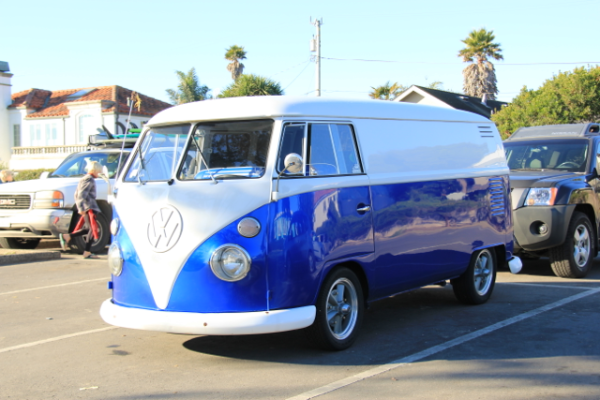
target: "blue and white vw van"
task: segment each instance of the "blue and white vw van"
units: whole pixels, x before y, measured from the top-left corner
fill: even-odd
[[[493,291],[497,268],[508,264],[517,273],[521,262],[513,256],[513,236],[507,165],[500,137],[493,123],[479,115],[454,110],[384,101],[336,100],[279,96],[220,99],[185,104],[162,111],[150,120],[115,187],[113,241],[109,251],[112,297],[104,302],[100,310],[104,321],[120,327],[190,334],[221,335],[261,334],[306,328],[310,336],[322,347],[339,350],[349,347],[357,337],[367,303],[402,292],[450,280],[458,301],[475,304],[486,302]]]

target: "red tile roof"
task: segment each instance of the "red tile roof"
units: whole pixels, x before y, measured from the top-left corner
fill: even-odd
[[[133,91],[129,89],[121,87],[117,85],[111,86],[96,87],[55,91],[50,91],[39,89],[31,89],[13,94],[12,97],[13,102],[8,108],[25,107],[36,111],[27,115],[27,119],[33,118],[56,117],[69,115],[69,111],[65,103],[103,100],[109,102],[103,110],[104,113],[114,113],[116,108],[120,114],[129,114],[129,108],[126,99],[131,98]],[[141,101],[141,106],[139,112],[135,106],[132,111],[132,115],[145,116],[151,116],[173,105],[139,93]],[[81,90],[92,90],[78,98],[71,100],[67,98]],[[118,97],[117,105],[114,103]]]

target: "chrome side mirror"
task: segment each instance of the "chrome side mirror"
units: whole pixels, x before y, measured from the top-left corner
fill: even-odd
[[[293,174],[297,174],[302,172],[303,168],[303,160],[301,156],[296,153],[291,153],[285,156],[284,163],[285,167],[283,171],[279,175],[280,177],[283,172],[287,171]]]
[[[293,174],[301,174],[304,168],[303,158],[297,153],[291,153],[285,156],[284,162],[285,168],[278,174],[277,179],[276,187],[272,194],[272,200],[276,202],[279,198],[279,185],[280,177],[287,171]]]

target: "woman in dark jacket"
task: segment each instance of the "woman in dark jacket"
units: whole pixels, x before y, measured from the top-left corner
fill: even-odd
[[[91,253],[91,248],[94,238],[98,233],[94,232],[95,220],[95,215],[101,212],[96,200],[96,186],[95,182],[102,170],[102,165],[95,161],[88,164],[88,172],[79,182],[75,195],[75,200],[78,211],[84,220],[84,222],[80,229],[76,229],[70,234],[61,234],[59,237],[63,250],[66,250],[69,242],[74,237],[87,235],[84,248],[83,257],[96,259],[99,257]]]

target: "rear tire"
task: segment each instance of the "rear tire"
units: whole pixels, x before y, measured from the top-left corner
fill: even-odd
[[[310,340],[321,348],[328,350],[343,350],[351,346],[358,336],[364,313],[364,303],[362,287],[356,275],[349,268],[339,268],[332,273],[323,284],[317,300],[315,321],[307,330],[307,334]]]
[[[38,245],[41,239],[34,239],[12,238],[0,238],[0,247],[7,249],[20,249],[24,250],[35,249]]]
[[[494,249],[483,249],[473,253],[468,269],[459,277],[451,280],[451,282],[455,296],[462,303],[474,305],[485,303],[491,297],[495,283],[497,267],[497,262]]]
[[[107,220],[106,219],[103,214],[96,214],[96,220],[98,225],[99,233],[99,239],[92,242],[91,251],[93,253],[98,253],[104,251],[110,239],[110,232]],[[85,247],[85,238],[88,236],[86,235],[74,237],[70,243],[70,247],[78,253],[83,254]]]
[[[572,278],[582,278],[586,276],[590,269],[593,262],[594,240],[594,236],[591,224],[588,217],[583,213],[575,211],[568,227],[565,242],[561,245],[549,249],[549,257],[551,266],[554,273],[557,277]]]

